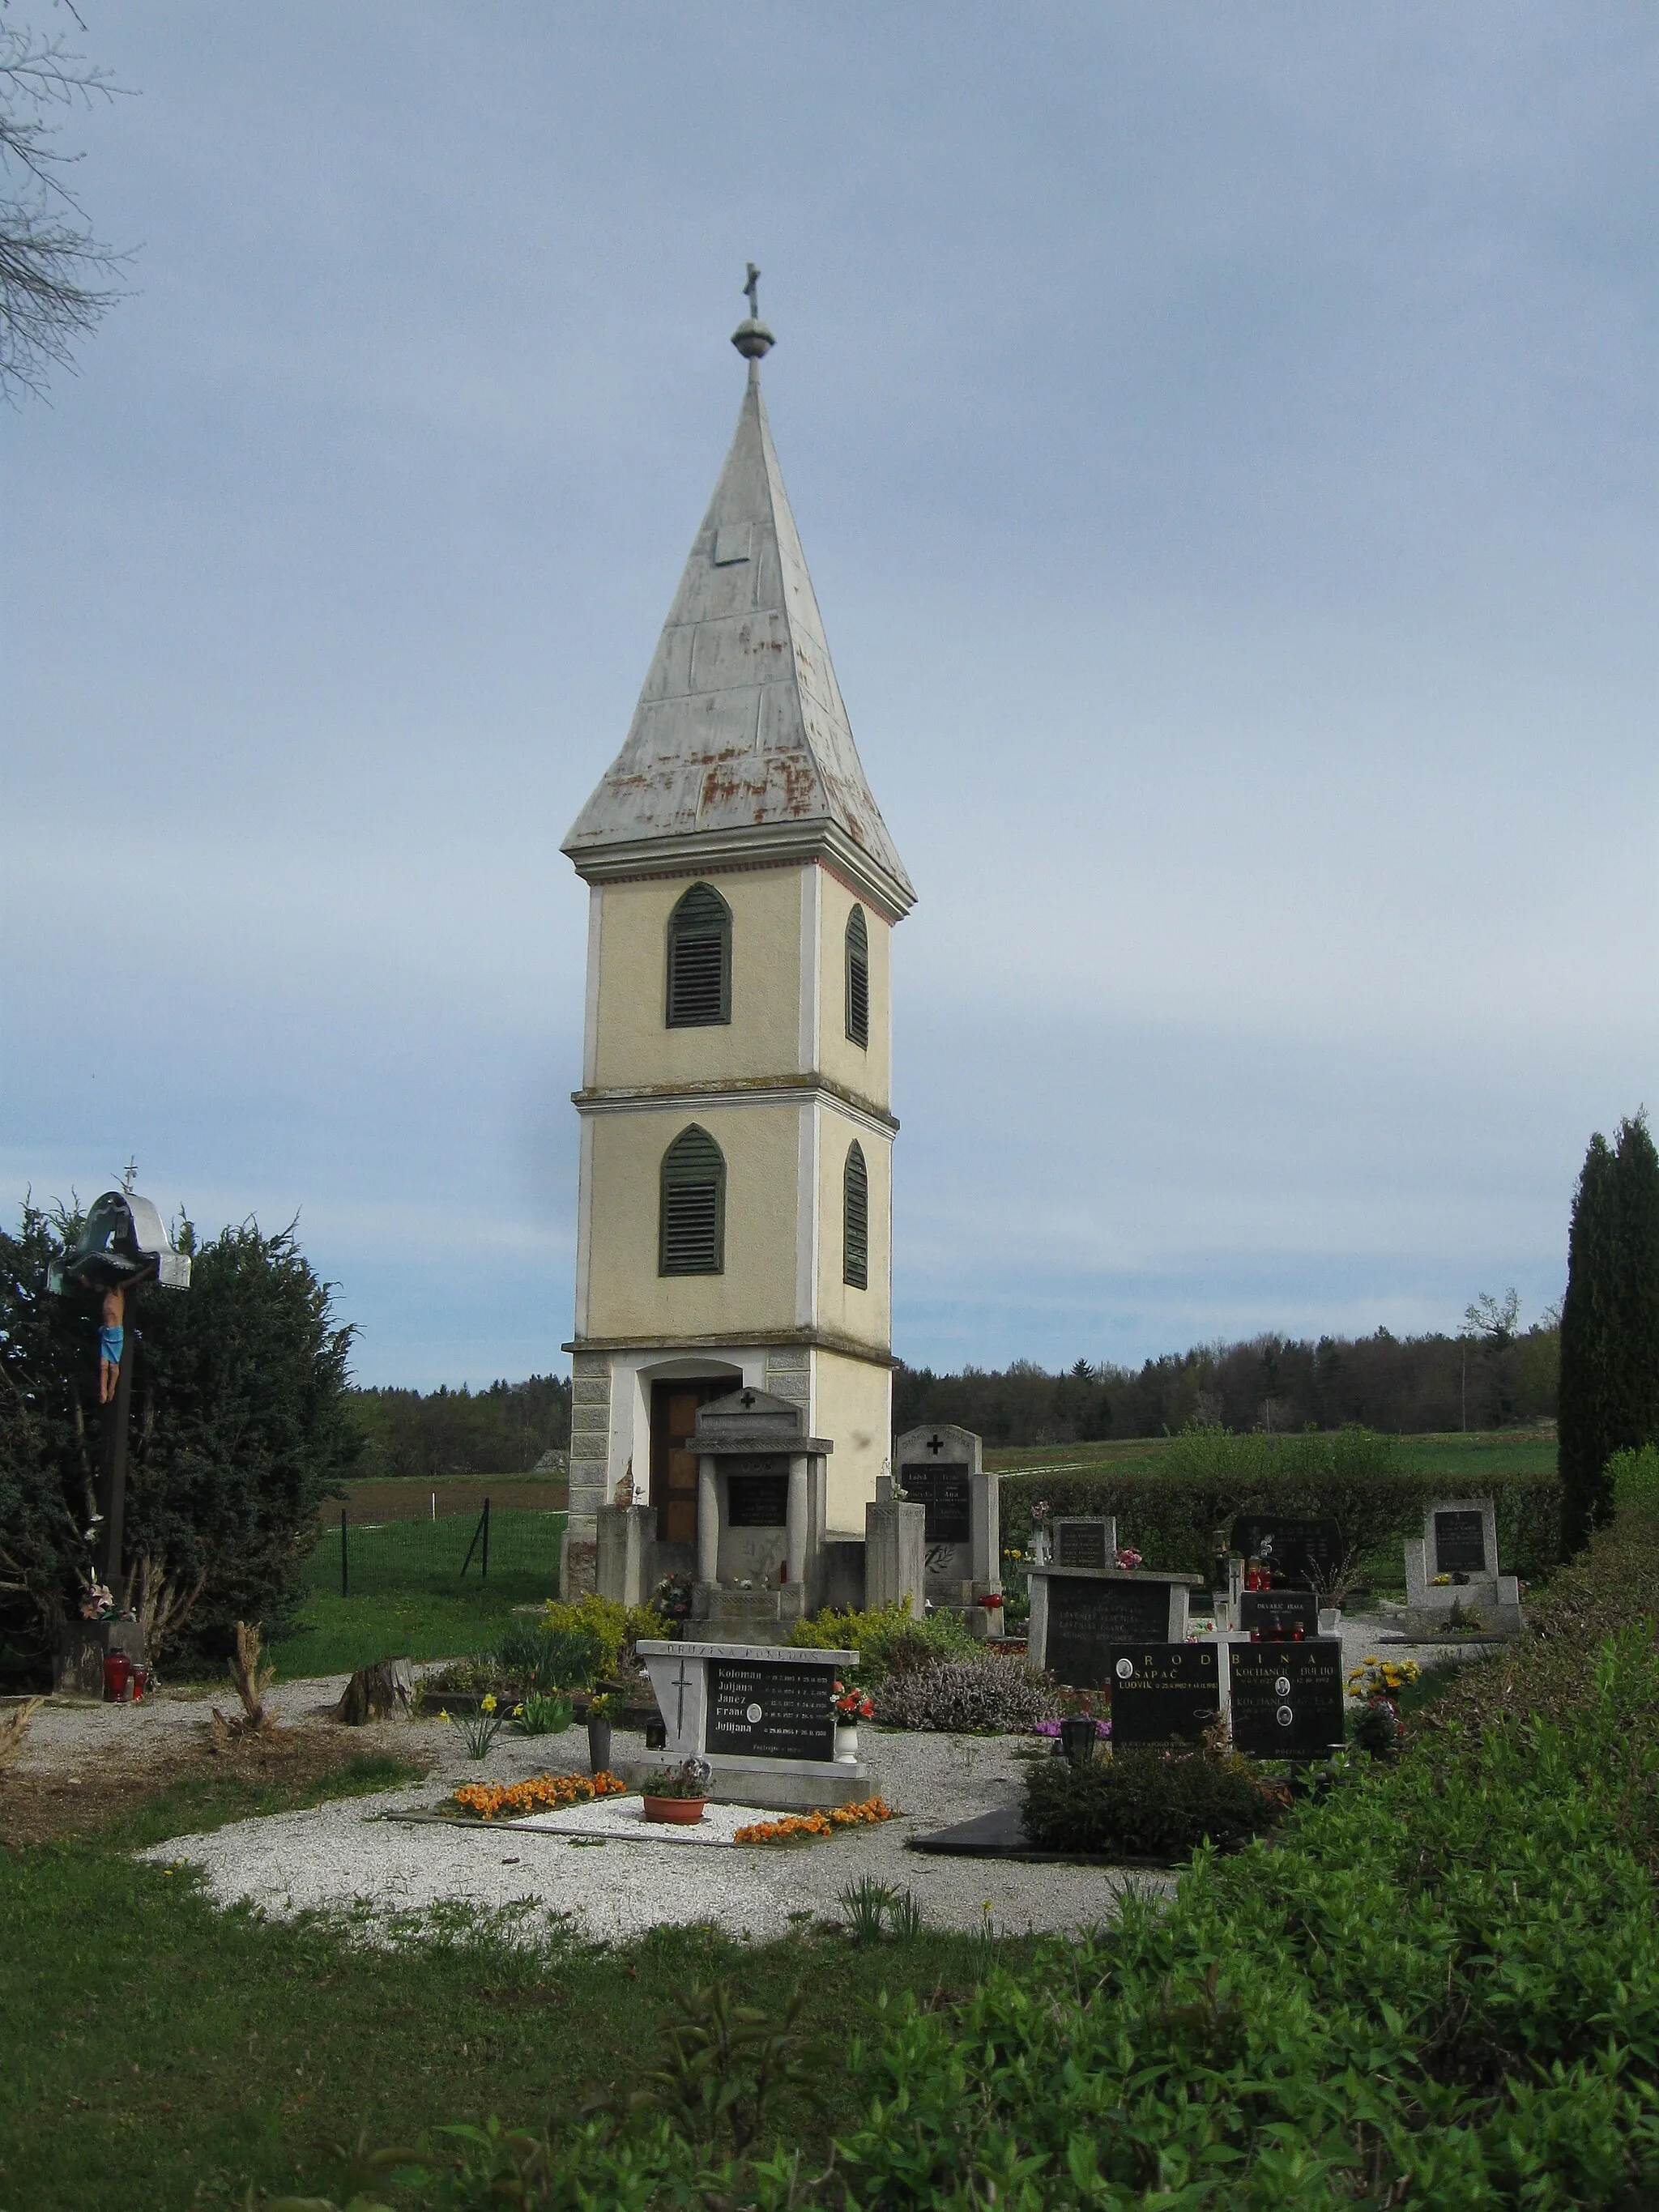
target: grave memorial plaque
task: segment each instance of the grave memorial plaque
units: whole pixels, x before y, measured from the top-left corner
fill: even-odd
[[[1333,1519],[1284,1519],[1262,1516],[1246,1516],[1235,1522],[1231,1534],[1231,1550],[1247,1559],[1258,1559],[1291,1587],[1310,1588],[1316,1577],[1327,1586],[1334,1577],[1345,1555],[1341,1529]]]
[[[1113,1647],[1110,1667],[1113,1746],[1179,1742],[1197,1742],[1220,1711],[1220,1693],[1217,1645],[1155,1643]]]
[[[922,1504],[925,1510],[925,1540],[927,1544],[969,1544],[971,1533],[970,1478],[968,1468],[962,1466],[908,1463],[900,1468],[901,1481],[907,1500]]]
[[[1483,1516],[1479,1510],[1437,1511],[1433,1517],[1436,1573],[1487,1573],[1488,1568],[1484,1543]]]
[[[1262,1640],[1293,1640],[1296,1628],[1300,1627],[1307,1638],[1316,1636],[1318,1630],[1318,1598],[1312,1591],[1288,1590],[1245,1591],[1241,1595],[1239,1627],[1246,1631],[1259,1630]]]
[[[1345,1740],[1345,1707],[1340,1639],[1331,1637],[1295,1644],[1232,1644],[1229,1650],[1231,1725],[1235,1747],[1251,1757],[1319,1758]]]
[[[1115,1555],[1109,1555],[1107,1546],[1108,1525],[1105,1521],[1062,1518],[1054,1524],[1054,1563],[1060,1566],[1103,1568],[1115,1564]]]
[[[728,1475],[726,1522],[732,1528],[785,1528],[787,1521],[788,1477],[787,1473],[752,1472]]]
[[[715,1660],[709,1662],[708,1748],[710,1753],[784,1759],[830,1761],[834,1757],[834,1668],[823,1665]]]
[[[1049,1580],[1046,1664],[1060,1680],[1075,1687],[1104,1686],[1109,1680],[1115,1646],[1162,1642],[1168,1636],[1170,1596],[1166,1583],[1138,1584],[1128,1581],[1073,1582],[1057,1577]]]

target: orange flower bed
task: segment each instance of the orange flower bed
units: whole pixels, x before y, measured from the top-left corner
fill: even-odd
[[[750,1824],[736,1830],[734,1838],[737,1844],[766,1844],[827,1836],[840,1828],[878,1823],[896,1816],[879,1796],[831,1809],[827,1814],[817,1811],[804,1815],[785,1815],[777,1820]]]
[[[544,1774],[512,1785],[478,1783],[462,1786],[453,1792],[452,1802],[464,1811],[487,1821],[502,1813],[513,1817],[544,1809],[557,1809],[626,1792],[626,1784],[607,1770],[591,1778],[577,1773],[561,1775]]]

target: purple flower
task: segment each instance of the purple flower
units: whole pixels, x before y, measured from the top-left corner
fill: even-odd
[[[1033,1732],[1046,1737],[1057,1739],[1060,1732],[1060,1722],[1057,1719],[1045,1719],[1036,1723]]]

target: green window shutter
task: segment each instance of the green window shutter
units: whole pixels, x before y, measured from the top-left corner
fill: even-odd
[[[669,923],[665,1021],[672,1027],[727,1024],[731,1019],[731,966],[732,916],[725,900],[707,883],[693,885],[677,903]]]
[[[848,923],[846,933],[846,1036],[861,1048],[867,1048],[869,1038],[870,1003],[868,936],[865,914],[861,907],[854,906]]]
[[[662,1163],[659,1208],[659,1275],[722,1273],[726,1163],[717,1143],[696,1124],[689,1125],[668,1148]]]
[[[868,1287],[869,1198],[867,1170],[860,1145],[855,1140],[848,1152],[843,1177],[844,1283],[863,1290]]]

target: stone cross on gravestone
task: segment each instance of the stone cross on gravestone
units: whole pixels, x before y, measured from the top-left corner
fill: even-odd
[[[944,1449],[943,1439],[936,1434],[929,1439],[927,1448],[930,1453],[936,1455]]]
[[[752,1389],[746,1389],[740,1394],[739,1401],[746,1410],[753,1407],[756,1395]]]
[[[678,1692],[677,1716],[675,1728],[677,1741],[683,1735],[684,1725],[684,1701],[687,1690],[698,1686],[698,1679],[687,1674],[685,1660],[682,1656],[678,1671],[671,1686]]]

